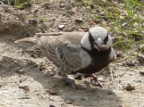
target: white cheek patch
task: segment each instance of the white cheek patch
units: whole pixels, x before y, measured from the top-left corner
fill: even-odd
[[[88,39],[88,33],[86,33],[82,39],[81,42],[82,46],[88,49],[89,51],[91,48],[91,47],[90,43]]]

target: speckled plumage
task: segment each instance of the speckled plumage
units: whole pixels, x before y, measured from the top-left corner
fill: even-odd
[[[79,32],[81,33],[75,32],[77,33],[62,33],[62,35],[56,36],[41,36],[38,42],[38,44],[41,48],[42,53],[52,62],[53,62],[53,63],[56,67],[61,69],[61,71],[65,71],[66,73],[70,72],[74,72],[80,69],[81,69],[81,60],[79,54],[81,50],[80,44],[80,40],[81,40],[83,34],[84,36],[85,32]],[[76,35],[78,36],[73,36]],[[46,42],[43,42],[44,41]]]

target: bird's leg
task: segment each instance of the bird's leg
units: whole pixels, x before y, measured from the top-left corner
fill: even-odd
[[[98,83],[97,84],[98,86],[102,88],[102,86],[101,82],[100,82],[95,74],[92,74],[92,79],[90,79],[90,83],[91,82],[94,84]]]
[[[61,72],[61,68],[60,68],[56,71],[59,76],[62,77],[65,81],[71,85],[72,85],[73,90],[74,89],[77,89],[78,88],[73,78],[69,78],[68,75]]]
[[[95,74],[89,74],[91,75],[85,74],[77,73],[74,78],[77,79],[82,79],[82,77],[87,78],[88,77],[92,77],[92,79],[90,79],[90,82],[93,84],[98,86],[102,88],[102,86],[101,82],[100,82]]]
[[[97,85],[102,88],[102,84],[101,84],[100,80],[98,80],[97,76],[94,74],[91,75],[92,79],[90,79],[90,81],[92,84]],[[112,82],[114,80],[113,75],[113,70],[111,66],[108,66],[109,72],[110,72],[111,80]],[[96,84],[96,83],[97,83],[98,84]]]
[[[57,74],[62,77],[65,81],[71,85],[72,85],[73,90],[74,89],[77,89],[77,86],[75,82],[72,78],[69,78],[67,74],[59,73]]]

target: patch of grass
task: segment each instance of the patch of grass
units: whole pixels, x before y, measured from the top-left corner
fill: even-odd
[[[140,0],[119,0],[121,1],[115,0],[80,0],[81,3],[90,14],[88,15],[89,19],[93,18],[94,19],[99,20],[99,25],[108,28],[117,39],[118,37],[118,41],[114,44],[115,46],[120,45],[121,45],[122,48],[129,57],[130,60],[134,60],[131,55],[135,49],[135,45],[138,44],[143,44],[144,42],[144,15],[143,17],[144,9],[144,1]],[[135,36],[137,38],[142,38],[138,40],[135,40]],[[142,51],[141,49],[138,53]]]
[[[25,9],[26,7],[30,7],[31,5],[31,0],[7,0],[8,4],[8,5],[12,5],[16,8],[21,9]]]

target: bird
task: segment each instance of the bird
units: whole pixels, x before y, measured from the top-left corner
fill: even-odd
[[[92,76],[94,81],[95,81],[100,84],[95,74],[99,72],[104,68],[109,65],[109,63],[116,59],[116,56],[115,51],[112,46],[113,45],[113,41],[111,36],[108,31],[108,30],[103,27],[97,26],[93,27],[92,27],[86,32],[51,32],[43,34],[38,33],[33,37],[28,37],[16,40],[15,43],[33,43],[40,47],[41,52],[55,65],[57,69],[56,73],[58,74],[68,82],[69,82],[75,90],[76,86],[76,85],[74,81],[70,79],[67,75],[71,73],[74,74],[78,73],[83,74],[87,74]]]

